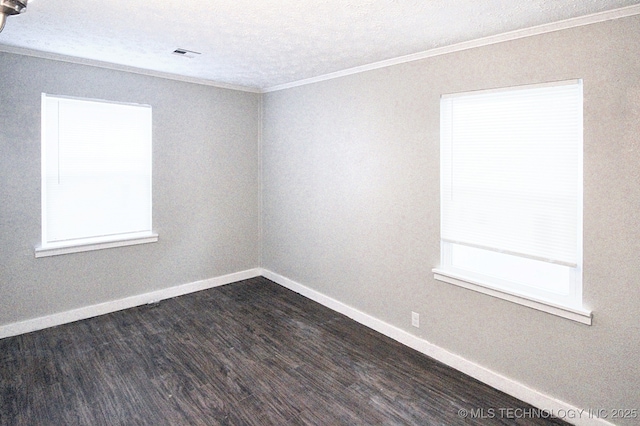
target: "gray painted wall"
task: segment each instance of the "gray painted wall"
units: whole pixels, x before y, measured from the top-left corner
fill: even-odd
[[[0,91],[0,325],[51,314],[257,267],[260,262],[259,215],[259,155],[260,95],[228,90],[73,64],[0,53],[0,74],[5,79]],[[150,104],[153,108],[153,221],[160,238],[158,243],[35,259],[33,249],[40,241],[40,97],[44,93]]]
[[[640,296],[640,183],[640,17],[637,16],[468,50],[264,95],[263,166],[263,267],[300,283],[541,392],[583,408],[640,409]],[[584,78],[584,302],[595,313],[592,327],[434,280],[430,269],[439,264],[439,98],[441,94],[569,79]],[[420,313],[421,329],[410,327],[411,311]]]
[[[639,325],[640,184],[640,139],[640,16],[470,50],[264,95],[263,144],[260,150],[260,95],[239,92],[78,65],[0,53],[0,76],[15,75],[14,83],[0,87],[0,325],[59,312],[261,266],[285,276],[544,393],[583,408],[640,408]],[[431,270],[439,260],[439,95],[446,93],[568,79],[584,78],[585,106],[584,300],[595,313],[591,327],[433,280]],[[154,112],[154,228],[161,234],[159,243],[36,259],[32,249],[40,240],[40,92],[151,104]],[[410,327],[410,311],[421,313],[421,329]]]

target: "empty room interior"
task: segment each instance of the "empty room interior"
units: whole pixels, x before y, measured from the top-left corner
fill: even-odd
[[[493,424],[639,425],[640,419],[640,3],[636,0],[436,1],[214,1],[180,5],[166,0],[129,3],[50,0],[0,0],[0,361],[0,424]]]

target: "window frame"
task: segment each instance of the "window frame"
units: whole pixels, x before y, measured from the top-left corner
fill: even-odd
[[[149,105],[77,97],[54,95],[42,93],[41,98],[41,239],[40,245],[35,247],[35,258],[103,249],[157,242],[159,238],[157,233],[153,231],[152,212],[153,207],[152,200],[152,109]],[[148,213],[148,229],[130,232],[124,232],[113,235],[88,235],[84,237],[72,238],[62,241],[54,241],[48,233],[47,224],[48,217],[47,204],[48,194],[47,177],[48,169],[51,165],[48,156],[48,152],[55,143],[57,148],[59,141],[56,135],[53,139],[48,135],[49,127],[47,121],[49,117],[47,102],[53,101],[61,102],[77,101],[81,103],[98,103],[113,106],[121,105],[128,107],[146,108],[144,126],[145,140],[143,144],[148,144],[148,157],[144,161],[148,163],[148,200],[149,204]]]
[[[544,291],[494,277],[455,267],[452,254],[454,248],[466,246],[441,238],[441,254],[440,265],[432,270],[435,280],[449,283],[556,315],[586,324],[591,326],[592,312],[583,306],[582,289],[582,168],[583,161],[582,153],[582,126],[580,126],[580,148],[578,153],[580,186],[578,192],[578,213],[577,217],[578,237],[577,265],[553,267],[557,270],[567,268],[569,275],[569,296],[554,295],[552,291]],[[522,89],[533,89],[552,86],[578,84],[582,105],[582,80],[570,80],[556,82],[518,86],[445,95],[442,97],[461,96],[471,96],[479,94],[490,94],[494,92],[504,92],[515,93]],[[504,259],[511,257],[511,253],[466,245],[469,250],[476,250],[476,254],[493,252],[492,257]],[[441,207],[443,202],[442,198],[444,185],[450,185],[450,176],[445,176],[445,169],[441,162],[440,178],[441,182]],[[444,104],[441,97],[440,105],[441,121],[441,150],[446,142],[442,129],[444,113]],[[527,262],[536,262],[536,260],[527,259]],[[538,261],[540,265],[547,262]],[[579,118],[582,120],[582,111]]]

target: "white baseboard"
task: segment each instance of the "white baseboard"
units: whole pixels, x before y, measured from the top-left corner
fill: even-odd
[[[581,426],[614,426],[603,419],[588,417],[588,410],[583,410],[535,390],[466,359],[405,331],[312,289],[269,270],[260,267],[239,272],[185,284],[160,290],[41,317],[0,326],[0,339],[76,321],[199,291],[259,276],[263,276],[285,287],[321,304],[397,341],[497,389],[541,409],[557,414],[562,413],[573,413],[575,418],[563,418],[568,422]]]
[[[0,326],[0,339],[72,322],[97,316],[121,310],[191,293],[255,277],[260,276],[262,271],[259,267],[239,272],[185,284],[125,298],[93,305],[45,316]]]
[[[579,408],[540,392],[514,380],[486,368],[394,326],[303,285],[266,269],[261,269],[261,275],[287,288],[319,303],[352,319],[378,332],[441,362],[478,380],[540,409],[558,416],[570,423],[581,426],[613,426],[604,419],[589,416],[589,410]]]

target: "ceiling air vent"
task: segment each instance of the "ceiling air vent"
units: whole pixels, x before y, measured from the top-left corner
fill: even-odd
[[[201,54],[201,53],[180,48],[176,49],[172,53],[176,55],[185,57],[189,58],[193,58]]]

